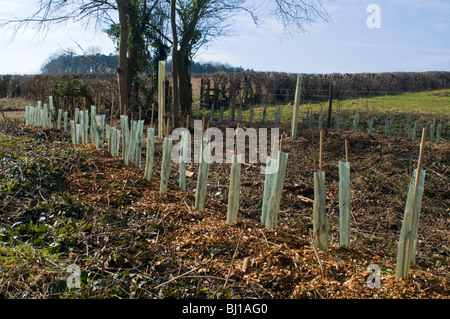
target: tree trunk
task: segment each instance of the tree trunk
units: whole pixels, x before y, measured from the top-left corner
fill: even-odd
[[[186,55],[183,59],[179,57],[181,64],[178,69],[179,78],[180,100],[180,105],[183,117],[187,116],[187,115],[192,113],[192,88],[190,72],[189,73],[190,65],[190,60]]]
[[[120,115],[124,115],[127,113],[128,97],[128,61],[127,57],[128,47],[128,42],[129,30],[128,25],[126,8],[127,4],[127,0],[116,0],[118,8],[119,16],[120,29],[119,52],[119,60],[117,73],[118,75],[119,102]]]
[[[142,49],[142,42],[141,33],[139,29],[140,27],[137,16],[136,9],[132,9],[128,10],[130,34],[131,36],[131,42],[134,44],[128,49],[129,53],[127,59],[128,70],[127,83],[127,91],[128,109],[133,110],[136,105],[139,88],[136,86],[133,91],[133,85],[135,78],[137,74],[138,52]]]
[[[180,88],[178,76],[180,63],[180,58],[178,50],[178,38],[176,22],[176,0],[171,0],[171,24],[173,41],[172,58],[172,69],[173,91],[173,99],[172,108],[174,124],[175,128],[179,126],[179,119],[180,97]]]

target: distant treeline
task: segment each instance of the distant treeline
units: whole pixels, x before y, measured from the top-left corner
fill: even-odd
[[[85,55],[81,56],[68,53],[69,54],[62,54],[58,56],[51,57],[41,68],[41,72],[44,74],[85,74],[108,73],[115,73],[118,65],[118,55],[109,55],[99,54]]]
[[[327,99],[329,95],[330,84],[333,84],[333,97],[338,98],[360,97],[392,93],[416,92],[450,88],[450,72],[396,72],[394,73],[326,74],[303,74],[301,100]],[[297,78],[297,74],[269,72],[255,72],[225,73],[221,72],[201,77],[205,80],[209,80],[210,96],[210,103],[229,105],[233,97],[239,103],[250,104],[273,103],[288,103],[294,101]],[[231,97],[233,91],[235,96]]]
[[[115,73],[118,65],[118,55],[91,54],[85,55],[77,55],[69,53],[65,53],[63,54],[51,56],[47,62],[41,67],[41,73],[46,74],[86,74],[109,73]],[[241,67],[234,67],[228,64],[224,64],[217,62],[197,62],[193,61],[191,64],[191,74],[211,74],[219,72],[223,72],[227,73],[234,72],[241,72],[248,71]],[[166,62],[166,71],[171,73],[171,61]]]

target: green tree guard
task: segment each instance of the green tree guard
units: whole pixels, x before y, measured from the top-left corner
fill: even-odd
[[[188,145],[188,139],[187,132],[183,131],[181,134],[180,152],[179,171],[179,185],[180,189],[184,192],[186,192],[186,157]]]
[[[430,142],[434,142],[434,124],[430,124]]]
[[[266,224],[267,216],[267,212],[268,200],[270,196],[272,187],[273,185],[273,179],[275,175],[275,170],[274,168],[277,164],[277,159],[272,158],[268,157],[266,161],[266,169],[264,185],[263,196],[262,208],[261,219],[261,224],[265,225]]]
[[[97,131],[95,135],[96,135],[96,142],[97,140],[96,147],[99,148],[103,148],[105,133],[105,124],[106,116],[104,115],[96,115],[95,118],[95,124]]]
[[[122,158],[124,162],[124,163],[127,167],[129,164],[129,153],[130,133],[128,121],[128,116],[124,115],[123,114],[120,118],[121,122],[122,140]]]
[[[419,220],[423,194],[424,189],[425,171],[421,170],[418,182],[417,183],[417,189],[415,186],[416,182],[411,182],[409,186],[409,190],[403,220],[398,247],[395,279],[397,280],[402,278],[406,280],[409,276],[410,263],[415,263],[416,248]],[[417,178],[417,169],[414,174],[415,178]]]
[[[108,152],[111,154],[112,144],[112,128],[108,125],[106,123],[105,128],[105,133],[106,137],[105,139],[107,143]]]
[[[145,179],[149,182],[151,182],[152,174],[153,173],[154,159],[155,143],[154,145],[155,133],[155,128],[151,127],[149,127],[147,131],[147,143],[146,158],[145,175],[144,173]]]
[[[313,215],[313,227],[314,243],[315,247],[322,250],[326,252],[328,251],[328,221],[326,215],[326,206],[325,183],[325,172],[319,170],[314,173],[314,192]]]
[[[54,96],[49,96],[49,128],[53,128],[53,120],[55,112],[54,108],[53,97]]]
[[[210,141],[207,139],[203,139],[199,168],[199,172],[197,182],[195,197],[195,209],[203,212],[206,198],[207,184],[209,170],[209,165],[211,153],[210,145]]]
[[[359,124],[360,118],[360,114],[358,113],[356,114],[355,114],[353,122],[353,133],[356,134]]]
[[[81,136],[82,132],[82,128],[81,124],[76,124],[76,144],[80,144],[79,143]]]
[[[230,183],[228,200],[227,213],[227,223],[233,224],[237,222],[237,218],[239,209],[240,201],[240,187],[241,165],[241,155],[233,155],[231,168],[230,175]]]
[[[277,163],[277,168],[276,172],[272,178],[273,184],[270,190],[270,194],[267,203],[267,215],[265,219],[265,226],[268,228],[275,229],[277,228],[277,224],[282,193],[284,185],[285,176],[287,164],[288,154],[283,152],[278,152]]]
[[[373,130],[374,120],[372,117],[371,119],[367,121],[368,127],[368,134],[371,135],[373,134]]]
[[[168,190],[168,186],[171,168],[172,164],[171,158],[172,146],[173,148],[172,140],[170,137],[166,137],[165,139],[164,137],[163,149],[163,153],[161,171],[160,192],[161,196],[167,194]]]
[[[89,111],[85,109],[84,114],[83,132],[83,138],[84,138],[83,142],[84,144],[88,144],[89,132]]]
[[[441,135],[442,127],[442,123],[439,123],[437,127],[436,134],[436,144],[439,145],[440,143]]]
[[[143,136],[144,120],[139,120],[137,124],[137,130],[135,156],[135,163],[137,166],[141,166],[142,148]]]
[[[90,120],[91,124],[90,131],[90,136],[93,145],[96,145],[96,141],[94,141],[94,135],[96,135],[95,116],[97,115],[96,112],[96,106],[92,105],[91,104]]]
[[[412,142],[414,143],[416,139],[417,127],[417,119],[414,123],[412,135]]]
[[[339,115],[335,115],[334,118],[334,128],[336,132],[339,132],[340,130],[340,117]]]
[[[66,110],[64,113],[64,131],[67,132],[68,130],[68,113]]]
[[[340,245],[346,247],[350,247],[350,200],[351,196],[350,181],[350,163],[346,162],[339,161],[339,174],[340,178],[339,185],[339,200],[340,222]]]
[[[137,127],[137,123],[136,121],[132,121],[131,125],[130,140],[129,145],[128,143],[129,148],[128,153],[129,151],[129,160],[130,162],[135,164],[135,157],[136,139]]]
[[[74,120],[70,120],[70,130],[71,134],[72,144],[75,145],[77,144],[76,139],[76,125]]]
[[[80,133],[81,143],[83,144],[87,144],[86,141],[85,135],[84,134],[85,120],[84,111],[80,111],[79,115],[80,123]]]
[[[57,129],[60,130],[61,130],[61,126],[62,114],[62,109],[58,109],[57,122]]]

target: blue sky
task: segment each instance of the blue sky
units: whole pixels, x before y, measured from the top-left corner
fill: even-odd
[[[202,61],[217,61],[260,71],[274,71],[298,73],[327,73],[334,72],[343,73],[408,71],[412,72],[429,71],[450,71],[450,0],[393,0],[387,1],[367,0],[323,0],[324,6],[331,18],[329,22],[320,22],[309,26],[308,32],[295,34],[288,36],[284,35],[282,27],[274,21],[267,19],[257,26],[245,15],[235,16],[233,35],[216,40],[200,50],[195,60]],[[34,30],[26,30],[18,34],[12,43],[7,31],[0,31],[0,73],[26,74],[39,72],[41,66],[49,56],[59,50],[69,48],[78,49],[75,41],[85,48],[95,46],[101,48],[102,52],[107,54],[114,51],[114,47],[110,40],[101,32],[82,26],[71,24],[66,27],[59,26],[50,31],[44,39],[36,35]],[[0,0],[0,18],[13,14],[20,17],[33,8],[29,5],[37,1],[25,0]],[[377,4],[381,11],[381,28],[368,28],[367,19],[371,14],[366,9],[371,4]]]

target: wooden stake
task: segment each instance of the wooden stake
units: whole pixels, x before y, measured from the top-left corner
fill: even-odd
[[[420,146],[419,158],[418,165],[418,169],[417,167],[418,173],[419,173],[421,169],[423,160],[423,153],[425,144],[426,132],[426,128],[423,128],[422,138]],[[418,179],[417,177],[415,187],[417,190]]]
[[[169,137],[169,130],[170,122],[170,118],[171,117],[167,116],[166,125],[166,137]]]
[[[323,130],[321,130],[320,133],[320,145],[319,162],[319,170],[322,171],[322,162],[323,146]]]
[[[345,143],[345,150],[346,162],[349,162],[348,153],[348,141],[346,138]]]
[[[201,139],[203,142],[203,137],[205,125],[205,117],[203,117],[202,120],[202,126]]]
[[[238,123],[236,128],[235,141],[235,147],[234,154],[237,155],[238,139],[238,132],[239,132],[238,130],[240,126],[240,123]],[[244,142],[245,144],[245,141]]]
[[[280,145],[279,143],[280,147],[279,151],[282,152],[283,151],[283,147],[284,137],[283,134],[280,139]]]
[[[330,83],[329,92],[329,99],[328,112],[327,125],[327,129],[330,129],[331,123],[332,108],[333,92],[333,87],[332,83]]]

